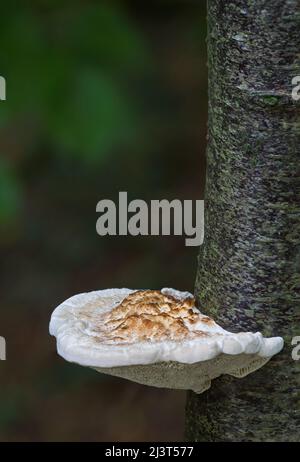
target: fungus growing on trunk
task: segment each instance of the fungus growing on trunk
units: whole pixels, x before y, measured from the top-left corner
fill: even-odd
[[[89,292],[73,296],[57,307],[52,314],[49,333],[57,338],[57,352],[68,361],[93,368],[100,372],[121,377],[151,386],[180,389],[190,389],[200,393],[209,388],[212,380],[224,373],[237,377],[243,377],[264,365],[274,355],[282,349],[283,341],[281,337],[265,338],[259,333],[232,333],[225,330],[197,309],[194,297],[189,293],[166,288],[161,290],[146,290],[112,289]]]

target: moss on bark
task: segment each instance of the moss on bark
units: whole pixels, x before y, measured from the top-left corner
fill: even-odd
[[[300,103],[292,100],[292,78],[300,74],[300,9],[298,0],[208,0],[209,123],[209,140],[208,144],[205,225],[205,241],[200,251],[195,289],[195,293],[203,312],[212,316],[224,327],[232,331],[243,330],[260,331],[267,336],[284,336],[285,350],[257,372],[243,379],[236,379],[224,376],[215,380],[211,389],[201,396],[189,392],[187,404],[186,435],[188,440],[209,441],[300,441],[299,409],[300,361],[292,361],[291,338],[300,334],[300,181],[299,175],[300,153]]]

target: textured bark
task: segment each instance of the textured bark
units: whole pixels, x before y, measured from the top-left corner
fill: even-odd
[[[189,393],[187,402],[186,435],[188,440],[209,441],[300,441],[299,395],[300,361],[293,361],[291,339],[300,334],[300,183],[299,174],[300,152],[300,101],[296,102],[291,97],[293,76],[300,75],[300,0],[208,0],[209,121],[209,140],[208,144],[205,225],[205,240],[200,250],[195,292],[203,312],[212,316],[224,327],[233,331],[261,331],[266,336],[284,336],[285,349],[260,370],[243,379],[236,379],[226,376],[216,379],[210,390],[202,395]]]

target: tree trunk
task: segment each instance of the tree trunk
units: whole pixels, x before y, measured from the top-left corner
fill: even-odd
[[[187,404],[186,434],[188,441],[300,441],[299,406],[300,361],[292,360],[291,338],[300,334],[299,314],[300,310],[300,183],[299,173],[300,151],[300,102],[292,99],[292,78],[300,74],[300,0],[208,0],[209,121],[209,139],[207,157],[206,207],[205,216],[205,239],[200,251],[195,293],[202,311],[212,316],[225,328],[234,331],[260,331],[266,336],[284,336],[285,349],[260,370],[243,379],[222,376],[214,381],[210,390],[202,395],[189,392]]]

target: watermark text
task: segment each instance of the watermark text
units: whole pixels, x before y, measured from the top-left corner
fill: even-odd
[[[0,336],[0,360],[6,360],[6,342],[5,338]]]
[[[0,76],[0,100],[2,101],[6,101],[6,81],[4,77],[2,76]]]
[[[293,85],[292,94],[292,98],[295,102],[296,101],[300,100],[300,76],[295,76],[292,80],[292,87]]]
[[[295,347],[293,349],[292,352],[292,358],[294,361],[298,361],[300,358],[300,336],[296,336],[292,338],[291,345]]]
[[[136,199],[128,203],[127,192],[119,192],[119,201],[118,206],[111,200],[107,199],[101,200],[97,203],[96,211],[101,214],[96,223],[96,231],[99,236],[104,236],[108,235],[113,236],[124,236],[128,235],[135,236],[169,236],[171,235],[178,236],[186,235],[185,242],[186,246],[198,246],[202,244],[204,237],[204,200],[186,200],[181,201],[177,199],[170,201],[165,199],[159,200],[151,200],[149,206],[144,200]]]

